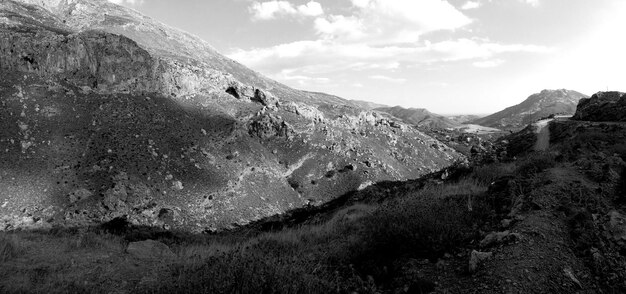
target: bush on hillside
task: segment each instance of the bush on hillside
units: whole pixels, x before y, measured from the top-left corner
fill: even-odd
[[[538,152],[530,155],[520,162],[516,172],[523,177],[527,177],[535,175],[545,170],[556,166],[556,162],[555,157],[553,154],[546,152]]]
[[[364,219],[362,232],[363,242],[353,249],[353,257],[352,261],[360,272],[367,275],[372,275],[377,281],[384,280],[394,276],[394,261],[403,258],[415,258],[422,259],[427,258],[434,262],[446,253],[452,253],[460,246],[477,237],[476,227],[481,225],[489,209],[480,201],[474,203],[471,212],[468,208],[466,197],[450,197],[438,199],[434,197],[419,197],[423,195],[414,196],[396,200],[385,205],[371,215]]]
[[[626,203],[626,167],[624,167],[621,174],[620,179],[618,182],[616,192],[617,190],[618,202],[622,203]]]
[[[24,253],[24,249],[22,245],[21,246],[20,241],[16,236],[10,235],[0,235],[0,262],[5,262],[17,257]]]

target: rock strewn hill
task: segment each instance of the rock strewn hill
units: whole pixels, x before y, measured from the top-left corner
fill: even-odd
[[[0,229],[49,226],[53,224],[87,224],[126,216],[133,224],[170,227],[201,231],[231,227],[308,204],[319,204],[372,182],[414,178],[449,165],[463,157],[431,137],[374,113],[365,111],[338,97],[295,90],[268,79],[221,55],[197,38],[161,24],[134,11],[100,0],[10,0],[0,2],[0,214]]]
[[[573,119],[578,120],[608,122],[626,121],[626,93],[616,92],[600,92],[587,99],[581,99]]]
[[[559,90],[544,90],[527,98],[524,102],[501,111],[486,117],[475,120],[471,123],[480,125],[502,129],[516,129],[521,128],[539,119],[555,114],[573,115],[576,110],[576,106],[579,100],[588,96],[572,90],[561,89]]]

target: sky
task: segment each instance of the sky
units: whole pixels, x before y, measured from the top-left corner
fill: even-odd
[[[328,93],[345,98],[369,101],[394,106],[425,108],[439,114],[489,114],[520,102],[532,94],[545,89],[571,89],[590,95],[599,91],[612,90],[626,90],[626,0],[322,0],[257,1],[253,0],[108,0],[134,9],[167,24],[195,34],[213,45],[219,52],[269,77],[294,88]]]

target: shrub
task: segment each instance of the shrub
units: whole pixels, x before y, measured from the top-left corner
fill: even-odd
[[[24,248],[17,236],[11,235],[0,235],[0,262],[5,262],[17,257],[24,253]]]
[[[618,202],[622,203],[626,203],[626,167],[624,167],[617,185],[617,190],[616,188],[618,198]]]
[[[516,172],[520,175],[524,177],[528,177],[539,173],[545,170],[556,166],[556,162],[555,157],[553,154],[545,152],[538,152],[530,155],[525,158],[519,165]]]
[[[477,180],[480,184],[484,185],[488,185],[492,183],[498,179],[504,176],[508,176],[512,175],[515,169],[515,163],[497,163],[493,164],[475,167],[472,173],[471,177]]]
[[[380,209],[364,219],[362,223],[362,242],[352,249],[353,254],[352,261],[360,272],[367,275],[371,275],[378,281],[384,281],[394,276],[394,262],[401,258],[428,258],[433,262],[448,252],[452,252],[460,246],[477,237],[476,226],[481,225],[485,216],[489,210],[482,201],[475,202],[471,211],[468,208],[466,198],[457,196],[447,197],[432,195],[424,197],[425,193],[396,200],[384,205]]]

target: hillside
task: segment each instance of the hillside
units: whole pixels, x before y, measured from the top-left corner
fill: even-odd
[[[136,226],[120,221],[72,230],[0,232],[0,292],[5,293],[196,293],[574,293],[624,293],[626,289],[626,206],[626,147],[626,125],[584,121],[556,120],[537,123],[494,143],[507,150],[507,154],[499,153],[497,160],[472,166],[459,166],[415,180],[379,183],[347,195],[332,205],[276,219],[266,219],[232,232],[213,235],[161,230]],[[543,146],[537,150],[533,148],[544,134]]]
[[[439,129],[452,128],[457,127],[461,125],[443,116],[431,113],[427,109],[415,108],[405,108],[398,106],[393,107],[385,107],[377,108],[374,110],[390,114],[406,123],[419,127]]]
[[[598,92],[590,98],[581,100],[576,112],[572,118],[576,120],[593,121],[618,122],[622,122],[626,121],[626,94],[619,92]]]
[[[484,116],[478,115],[451,115],[449,116],[445,116],[449,119],[459,124],[465,124],[472,121],[482,118]]]
[[[447,166],[464,157],[440,142],[406,125],[358,107],[336,96],[298,91],[271,80],[221,55],[202,40],[126,8],[101,0],[7,0],[0,3],[0,151],[0,229],[45,228],[58,225],[77,226],[103,222],[122,217],[134,224],[202,232],[237,227],[258,219],[308,205],[320,205],[346,193],[379,181],[412,179]]]
[[[377,108],[389,107],[386,105],[367,101],[355,100],[351,100],[350,102],[359,107],[368,110],[373,110]]]
[[[539,119],[547,117],[554,114],[573,115],[576,110],[576,107],[580,99],[589,97],[576,91],[561,89],[559,90],[543,90],[542,92],[531,95],[526,100],[519,104],[505,109],[489,116],[474,120],[470,123],[494,128],[505,129],[519,129]]]

